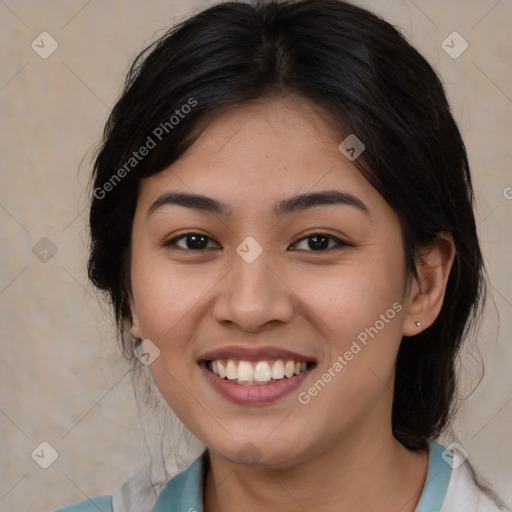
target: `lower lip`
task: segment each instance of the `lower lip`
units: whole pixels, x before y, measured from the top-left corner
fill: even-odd
[[[296,390],[312,370],[309,368],[300,374],[290,378],[285,378],[272,384],[264,385],[245,385],[233,383],[226,379],[221,378],[207,369],[204,365],[200,365],[208,383],[220,394],[225,398],[235,403],[243,405],[248,404],[261,404],[276,401]]]

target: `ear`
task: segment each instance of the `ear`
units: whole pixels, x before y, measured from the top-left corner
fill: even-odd
[[[442,307],[448,279],[455,255],[455,247],[452,236],[448,234],[441,234],[433,242],[423,249],[420,259],[416,266],[419,280],[413,280],[410,284],[408,293],[404,300],[405,306],[405,311],[402,336],[413,336],[424,330],[434,323]],[[419,327],[416,322],[421,323]]]
[[[129,304],[131,315],[131,319],[132,325],[131,329],[132,335],[136,338],[142,339],[140,327],[140,323],[138,313],[134,301],[133,297],[131,293],[129,293]]]

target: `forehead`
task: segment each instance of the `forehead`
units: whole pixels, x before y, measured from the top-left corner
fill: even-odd
[[[141,181],[139,199],[149,209],[149,202],[168,190],[178,190],[214,196],[234,206],[248,203],[254,207],[258,204],[275,203],[281,198],[313,190],[328,189],[338,189],[357,195],[366,203],[387,204],[353,164],[337,149],[343,136],[337,133],[325,112],[314,104],[296,96],[290,96],[263,100],[238,106],[220,115],[207,125],[199,138],[187,152],[167,169]]]

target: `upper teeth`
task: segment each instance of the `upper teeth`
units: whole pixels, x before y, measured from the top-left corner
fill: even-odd
[[[253,380],[257,383],[267,383],[271,380],[277,380],[282,379],[286,376],[288,378],[301,373],[307,369],[307,362],[295,362],[292,360],[276,360],[272,363],[265,360],[259,361],[254,363],[246,361],[237,361],[233,359],[223,360],[211,360],[211,370],[222,378],[226,378],[230,380],[237,380],[238,383],[252,383]]]

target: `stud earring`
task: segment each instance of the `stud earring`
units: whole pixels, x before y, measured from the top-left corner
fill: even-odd
[[[417,321],[415,323],[418,328],[421,327],[421,322]]]

